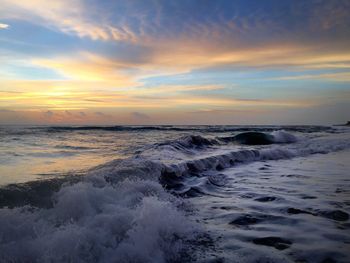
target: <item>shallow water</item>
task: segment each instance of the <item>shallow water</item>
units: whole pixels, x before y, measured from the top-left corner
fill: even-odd
[[[289,160],[259,162],[227,169],[220,173],[225,179],[225,184],[218,186],[215,191],[210,191],[210,195],[204,195],[190,199],[196,208],[196,217],[201,218],[205,223],[210,232],[218,238],[216,257],[240,262],[324,262],[332,260],[336,262],[349,262],[350,235],[348,215],[350,211],[350,165],[349,161],[350,151],[343,151],[324,155],[320,154],[307,157],[300,157]]]
[[[1,174],[0,203],[0,262],[156,262],[340,262],[349,262],[350,234],[349,228],[350,200],[350,129],[338,127],[296,126],[185,126],[117,127],[5,127],[1,128],[0,169]]]

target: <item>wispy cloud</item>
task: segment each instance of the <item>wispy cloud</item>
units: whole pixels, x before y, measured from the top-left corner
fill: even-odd
[[[50,111],[47,111],[43,113],[45,117],[49,118],[53,117],[54,113],[53,112],[49,110]]]
[[[146,119],[151,119],[149,118],[151,117],[146,114],[139,112],[132,112],[131,115],[133,118],[145,120]]]
[[[337,82],[350,82],[350,72],[341,72],[339,73],[334,73],[314,74],[302,75],[294,76],[290,76],[274,78],[276,80],[289,80],[287,81],[294,80],[325,80]]]
[[[18,1],[2,0],[1,11],[1,18],[25,20],[59,30],[64,33],[90,38],[94,40],[135,42],[141,44],[156,44],[160,42],[185,42],[189,40],[199,43],[204,43],[210,39],[212,43],[227,47],[241,45],[247,45],[252,46],[252,40],[268,43],[267,38],[278,38],[282,41],[296,39],[306,42],[313,38],[322,38],[326,34],[330,32],[337,37],[346,35],[349,31],[347,24],[349,20],[348,12],[350,5],[348,1],[310,1],[306,3],[295,1],[287,1],[282,5],[272,2],[261,4],[244,5],[239,1],[226,2],[228,1],[209,2],[204,5],[194,1],[185,3],[162,1],[107,1],[102,5],[100,1],[68,0],[53,1],[37,0]],[[197,5],[201,5],[200,10]]]
[[[82,37],[88,37],[94,40],[107,40],[111,39],[118,40],[132,40],[134,36],[130,30],[121,26],[114,26],[104,21],[100,13],[95,8],[88,5],[85,1],[77,0],[67,0],[53,1],[37,0],[19,1],[3,0],[0,9],[1,13],[0,18],[26,20],[32,23],[35,23],[56,29],[68,34],[73,34]]]
[[[196,111],[191,111],[187,113],[192,114],[198,114],[211,115],[230,114],[234,114],[251,113],[255,114],[257,113],[261,113],[261,110],[256,110],[248,109],[244,110],[234,109],[200,109]]]
[[[219,3],[203,7],[209,11],[215,7],[216,13],[208,12],[205,19],[195,13],[193,20],[189,19],[186,13],[196,9],[195,1],[186,5],[175,3],[169,6],[164,2],[146,4],[130,1],[109,3],[110,10],[94,1],[72,0],[53,1],[37,0],[19,1],[3,0],[0,8],[1,18],[24,20],[80,37],[87,37],[93,40],[127,42],[140,49],[135,57],[132,47],[112,50],[107,58],[97,52],[83,52],[71,59],[65,58],[61,55],[50,58],[39,58],[34,62],[44,67],[52,68],[70,77],[74,76],[92,81],[107,77],[100,72],[112,71],[117,76],[123,70],[128,70],[143,76],[184,72],[190,72],[196,69],[219,67],[283,67],[328,68],[348,67],[350,60],[350,54],[346,45],[337,48],[337,37],[326,37],[328,30],[333,30],[342,38],[344,43],[350,43],[350,37],[346,38],[348,18],[344,11],[349,4],[342,2],[335,4],[325,0],[322,4],[301,4],[290,2],[288,11],[285,15],[291,17],[299,12],[303,15],[296,23],[289,24],[290,19],[281,20],[278,12],[269,9],[269,17],[261,8],[254,8],[243,17],[239,12],[243,8],[240,4],[227,3],[227,6]],[[316,36],[325,35],[326,39],[318,42]],[[226,15],[225,9],[234,11],[231,16]],[[176,9],[180,17],[171,17]],[[128,10],[128,14],[120,13],[119,9]],[[172,24],[169,19],[175,19]],[[320,17],[324,18],[320,24]],[[279,34],[270,34],[275,31]],[[126,76],[118,76],[122,79]],[[295,27],[294,30],[287,29]]]

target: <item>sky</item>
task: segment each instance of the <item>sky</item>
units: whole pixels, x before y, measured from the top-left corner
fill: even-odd
[[[52,0],[0,0],[0,124],[59,125],[112,125],[129,124],[133,125],[162,124],[336,124],[350,121],[350,0],[333,0],[284,1],[276,0],[231,0],[227,1],[195,0],[162,1],[150,0]]]

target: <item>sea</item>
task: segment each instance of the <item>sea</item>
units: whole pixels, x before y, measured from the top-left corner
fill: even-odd
[[[257,126],[172,126],[0,126],[0,262],[220,262],[321,262],[350,262],[350,127],[340,126]]]

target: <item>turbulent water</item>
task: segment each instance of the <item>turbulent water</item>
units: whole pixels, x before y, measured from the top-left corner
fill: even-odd
[[[350,128],[317,126],[139,126],[87,127],[16,127],[0,127],[0,262],[350,262],[350,238]]]

